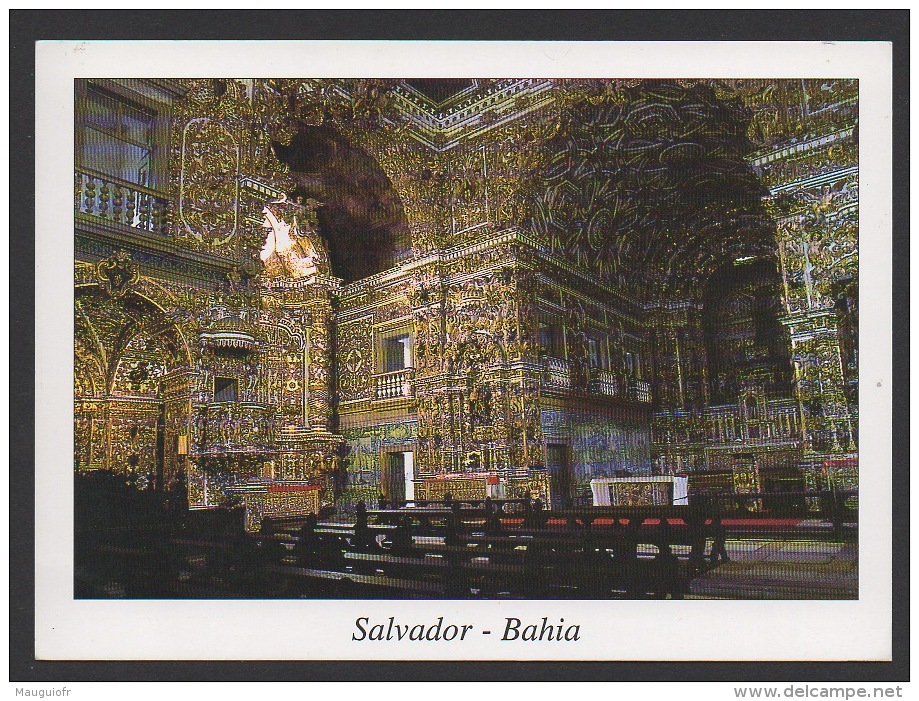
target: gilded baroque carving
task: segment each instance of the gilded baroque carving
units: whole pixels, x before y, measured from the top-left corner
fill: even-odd
[[[359,399],[370,399],[372,390],[371,377],[373,370],[373,358],[372,337],[368,330],[372,325],[372,317],[363,317],[349,323],[339,323],[337,327],[337,341],[339,374],[338,379],[338,396],[341,401],[351,401]],[[419,347],[416,339],[416,353]]]
[[[140,275],[138,268],[126,251],[122,250],[97,265],[98,278],[102,281],[103,288],[111,295],[115,297],[122,297],[138,282]]]
[[[75,462],[80,469],[111,469],[141,487],[187,483],[189,504],[209,507],[226,501],[229,487],[245,479],[310,480],[322,487],[321,503],[377,498],[383,476],[383,450],[413,450],[416,479],[500,472],[511,497],[529,492],[549,502],[548,446],[566,445],[574,465],[573,498],[584,499],[590,477],[625,470],[671,474],[721,465],[738,491],[762,489],[760,468],[777,449],[808,457],[849,453],[857,446],[858,88],[852,81],[482,80],[470,94],[436,106],[400,81],[377,79],[189,79],[172,115],[170,185],[160,213],[172,238],[153,255],[141,245],[84,244],[75,271]],[[751,323],[713,348],[705,294],[714,275],[749,258],[775,262],[795,381],[769,397],[762,377],[716,366],[719,355],[762,361],[752,296],[725,301],[724,315]],[[383,374],[379,342],[390,331],[410,333],[411,367]],[[81,176],[75,200],[82,214],[109,201]],[[756,452],[757,464],[733,463],[735,443]],[[156,431],[163,431],[163,471],[156,477]]]

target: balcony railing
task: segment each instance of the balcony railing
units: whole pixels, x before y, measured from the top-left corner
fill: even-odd
[[[707,435],[716,443],[729,443],[741,441],[759,444],[783,443],[798,440],[800,436],[800,423],[797,404],[793,399],[778,399],[766,401],[765,413],[748,414],[742,406],[736,404],[712,406],[707,409],[705,414]]]
[[[78,213],[116,224],[159,234],[166,233],[168,201],[155,191],[143,186],[120,180],[85,168],[75,170],[74,208]]]
[[[641,380],[633,380],[635,379],[629,381],[629,394],[631,400],[643,403],[651,403],[651,386],[649,382]]]
[[[796,401],[788,399],[767,400],[764,412],[760,406],[755,414],[748,413],[740,404],[718,405],[706,407],[701,415],[684,410],[662,412],[655,415],[655,442],[668,444],[705,442],[713,445],[732,446],[739,444],[765,446],[785,446],[797,443],[801,438],[801,425]]]
[[[622,378],[618,377],[610,371],[600,368],[590,368],[590,386],[592,392],[606,396],[613,397],[622,396],[627,389],[626,381]]]
[[[412,397],[414,393],[413,382],[414,368],[405,368],[400,370],[377,375],[375,378],[375,395],[377,399],[388,399],[402,397]]]
[[[568,361],[548,356],[542,359],[543,365],[543,377],[546,384],[558,387],[567,388],[571,388],[571,380]]]
[[[594,367],[588,370],[589,390],[593,393],[609,397],[615,397],[635,402],[646,403],[651,403],[651,386],[649,382],[620,376],[609,370]],[[542,371],[543,383],[549,386],[567,389],[572,389],[571,371],[567,361],[551,357],[542,357]]]

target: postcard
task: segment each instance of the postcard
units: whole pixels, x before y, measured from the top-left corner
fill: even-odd
[[[37,230],[36,657],[51,660],[887,660],[891,653],[891,289],[891,51],[885,43],[343,42],[47,42],[37,43]]]

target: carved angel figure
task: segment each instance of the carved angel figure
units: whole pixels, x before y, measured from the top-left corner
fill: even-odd
[[[265,218],[263,226],[268,232],[260,256],[265,265],[266,272],[269,277],[303,278],[314,275],[317,271],[317,265],[322,262],[321,255],[309,239],[300,232],[296,216],[291,224],[276,216],[270,207],[266,206],[263,211]]]

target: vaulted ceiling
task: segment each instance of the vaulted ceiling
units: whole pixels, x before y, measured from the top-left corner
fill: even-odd
[[[423,143],[449,174],[449,160],[488,141],[493,125],[540,121],[554,126],[539,131],[539,167],[525,176],[534,181],[520,223],[539,234],[554,251],[640,300],[700,295],[708,275],[739,258],[771,258],[775,252],[774,228],[763,203],[768,191],[753,164],[753,151],[799,136],[806,128],[801,120],[824,119],[858,100],[851,81],[586,80],[424,79],[337,81],[352,102],[342,111],[346,118],[395,125],[399,138]],[[288,148],[274,149],[297,177],[299,194],[321,200],[320,233],[327,237],[334,273],[350,281],[384,269],[411,252],[411,236],[400,199],[379,164],[352,138],[350,143],[330,121],[305,128]]]
[[[745,158],[754,149],[747,136],[751,114],[738,102],[719,101],[711,88],[700,84],[690,87],[667,81],[646,81],[622,91],[618,101],[579,101],[560,117],[557,134],[545,144],[541,181],[534,203],[532,225],[555,250],[635,296],[646,298],[698,293],[706,278],[715,270],[741,256],[770,256],[774,250],[773,228],[761,200],[767,193]]]

